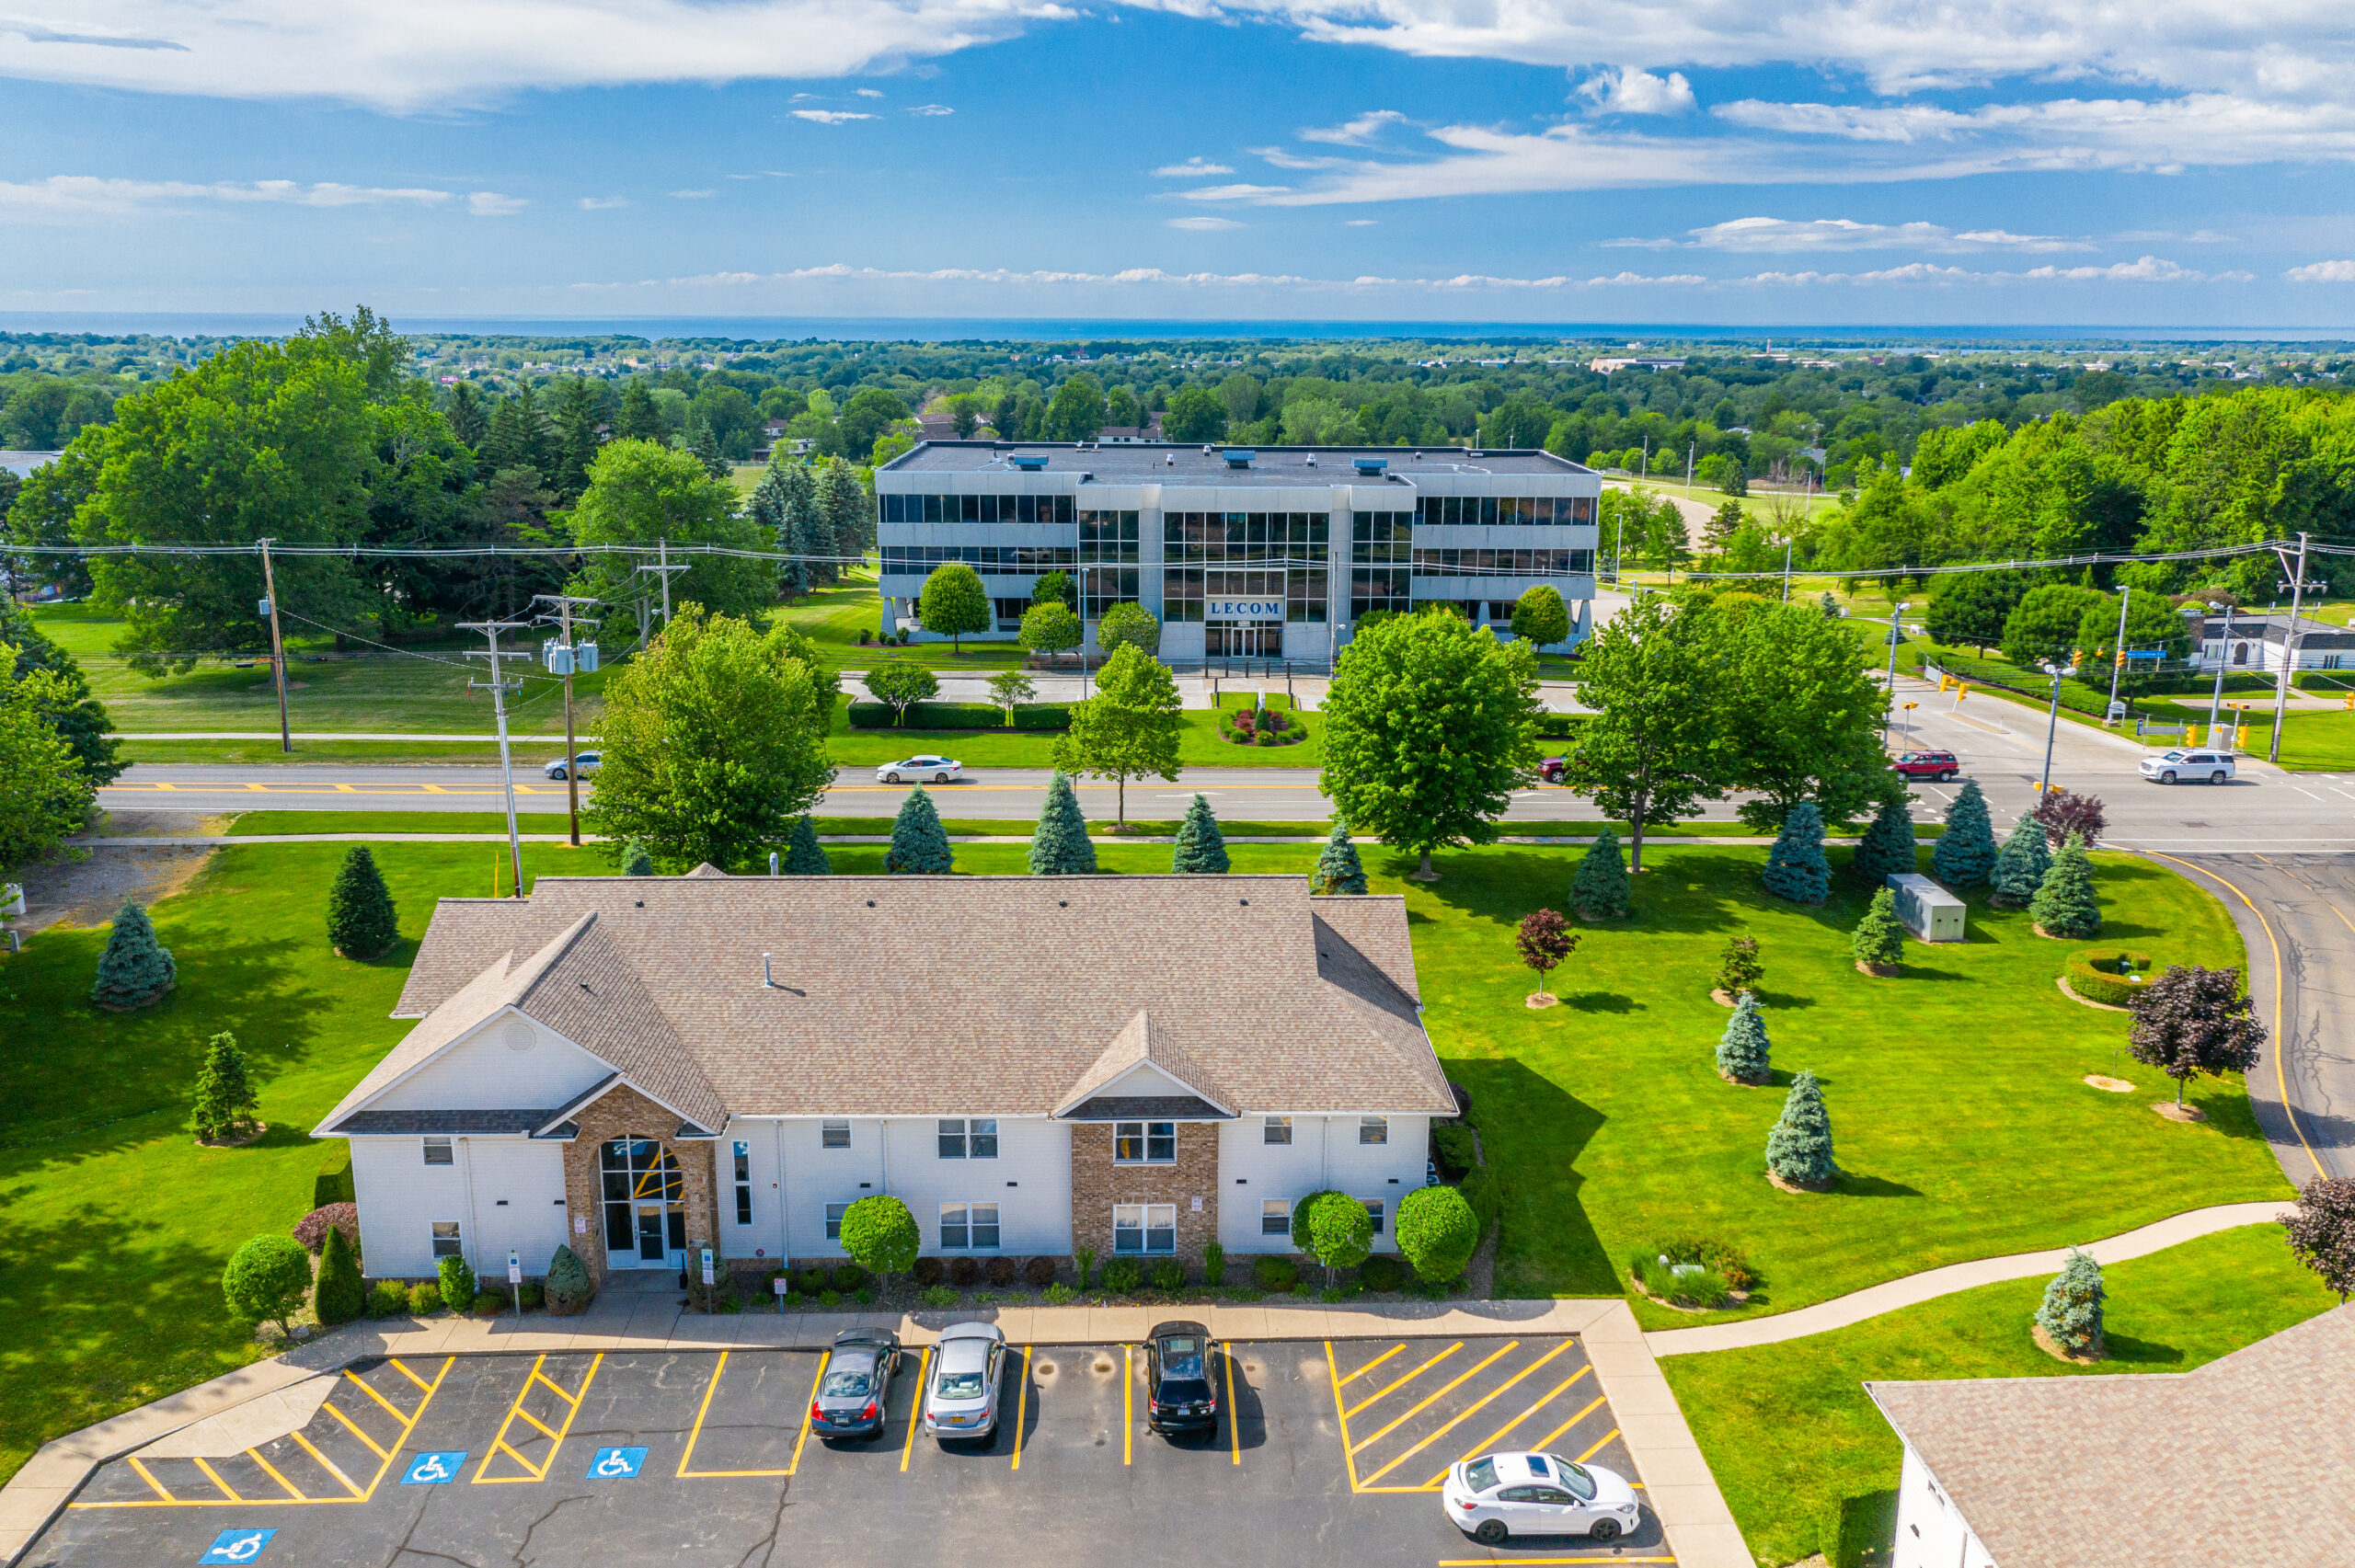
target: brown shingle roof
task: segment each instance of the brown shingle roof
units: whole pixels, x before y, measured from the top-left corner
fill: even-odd
[[[1242,1112],[1384,1111],[1453,1115],[1454,1103],[1415,1013],[1413,968],[1402,899],[1311,899],[1301,876],[541,878],[526,900],[442,900],[428,930],[396,1015],[436,1011],[502,952],[537,951],[589,913],[597,917],[535,980],[528,1009],[687,1116],[1046,1114],[1065,1101],[1143,1012],[1150,1019],[1151,1048],[1178,1076]],[[771,954],[775,990],[762,987],[762,954]]]
[[[2355,1556],[2355,1314],[2340,1307],[2188,1373],[1867,1383],[1867,1392],[1919,1455],[2002,1568],[2206,1568],[2236,1553],[2219,1546],[2213,1526],[2229,1519],[2257,1532],[2254,1555],[2275,1568],[2344,1568]]]

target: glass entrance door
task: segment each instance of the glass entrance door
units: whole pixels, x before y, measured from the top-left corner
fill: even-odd
[[[638,1261],[648,1265],[660,1265],[665,1261],[665,1222],[664,1205],[639,1205],[636,1210],[638,1250]]]
[[[674,1155],[655,1139],[632,1138],[609,1140],[598,1146],[608,1268],[659,1267],[674,1261],[672,1253],[683,1254],[685,1246],[683,1173]]]
[[[1284,624],[1280,622],[1235,622],[1211,620],[1205,622],[1205,650],[1211,659],[1281,659]]]

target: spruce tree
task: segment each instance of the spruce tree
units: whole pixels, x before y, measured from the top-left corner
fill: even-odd
[[[1095,874],[1098,869],[1095,852],[1084,817],[1068,776],[1059,769],[1054,772],[1031,842],[1028,862],[1030,873],[1036,876]]]
[[[560,1315],[575,1314],[586,1310],[593,1292],[593,1283],[582,1261],[568,1245],[559,1244],[552,1255],[544,1280],[544,1298],[550,1312]]]
[[[1852,956],[1856,964],[1876,968],[1894,967],[1901,961],[1904,929],[1896,913],[1892,890],[1884,887],[1875,894],[1868,908],[1853,931],[1851,942]]]
[[[1764,1082],[1769,1076],[1771,1042],[1756,996],[1745,990],[1740,997],[1716,1050],[1716,1064],[1719,1074],[1735,1082],[1752,1084]]]
[[[126,899],[115,918],[90,993],[93,1002],[109,1011],[129,1011],[149,1005],[171,990],[176,983],[176,967],[171,952],[160,944],[146,912],[134,902]]]
[[[1622,918],[1630,913],[1630,882],[1616,835],[1607,827],[1603,830],[1581,859],[1571,886],[1570,899],[1580,914],[1588,919]]]
[[[194,1129],[201,1139],[216,1140],[244,1134],[250,1127],[258,1099],[244,1059],[234,1035],[225,1031],[211,1037],[194,1091],[192,1115]]]
[[[399,938],[394,902],[368,848],[363,843],[349,849],[329,895],[327,924],[332,947],[347,958],[372,959],[389,950]]]
[[[1216,819],[1205,796],[1197,793],[1192,798],[1178,833],[1173,855],[1173,872],[1182,874],[1225,874],[1230,868],[1230,861]]]
[[[2045,934],[2055,938],[2087,939],[2100,935],[2102,918],[2093,882],[2092,869],[2082,836],[2072,832],[2047,871],[2028,907],[2035,925]]]
[[[2049,1283],[2033,1321],[2058,1349],[2072,1356],[2099,1356],[2103,1350],[2105,1289],[2098,1262],[2081,1250],[2073,1247],[2062,1271]]]
[[[1882,887],[1890,876],[1913,874],[1917,868],[1915,833],[1907,801],[1901,797],[1884,800],[1859,843],[1851,864],[1868,887]]]
[[[1346,818],[1337,813],[1327,842],[1321,852],[1311,881],[1312,892],[1328,895],[1365,895],[1369,890],[1368,880],[1351,837],[1351,831]]]
[[[625,845],[622,856],[622,875],[631,876],[650,876],[655,875],[655,867],[650,855],[641,841],[633,838]]]
[[[948,839],[927,792],[921,785],[913,790],[899,811],[885,860],[885,871],[895,874],[946,875],[953,871],[953,861]]]
[[[1983,795],[1975,780],[1965,782],[1946,816],[1944,830],[1933,853],[1933,870],[1938,880],[1951,890],[1961,890],[1987,884],[1999,855]]]
[[[1779,1119],[1770,1133],[1765,1150],[1768,1171],[1784,1182],[1796,1186],[1823,1186],[1837,1177],[1831,1125],[1818,1081],[1810,1070],[1801,1070],[1793,1081]]]
[[[332,1325],[357,1319],[365,1308],[366,1293],[357,1258],[339,1227],[329,1225],[324,1241],[314,1288],[314,1311],[322,1324]]]
[[[831,874],[831,864],[818,839],[811,818],[806,814],[796,821],[781,865],[782,874],[789,876],[824,876]]]
[[[2028,816],[2019,818],[1998,856],[1991,875],[1991,903],[2000,908],[2024,908],[2033,899],[2051,864],[2051,852],[2043,829]]]
[[[1763,881],[1767,891],[1779,898],[1809,905],[1820,905],[1828,894],[1829,868],[1822,847],[1823,827],[1821,812],[1812,801],[1801,801],[1791,808],[1771,850]]]

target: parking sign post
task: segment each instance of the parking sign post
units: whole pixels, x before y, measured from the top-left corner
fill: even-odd
[[[507,1263],[508,1278],[518,1321],[520,1326],[523,1314],[521,1300],[521,1286],[523,1277],[518,1253],[511,1248]]]
[[[715,1280],[713,1251],[707,1246],[700,1250],[701,1280],[706,1290],[706,1312],[716,1310],[716,1304],[709,1293]]]
[[[785,1309],[785,1298],[790,1287],[787,1270],[781,1266],[779,1273],[772,1279],[773,1292],[776,1299],[778,1314],[783,1315]]]

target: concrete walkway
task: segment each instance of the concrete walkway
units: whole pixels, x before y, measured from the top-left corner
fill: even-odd
[[[1701,1353],[1775,1344],[1844,1328],[1885,1313],[1990,1283],[2057,1274],[2069,1253],[2066,1248],[1970,1261],[1903,1277],[1794,1311],[1752,1320],[1646,1333],[1644,1342],[1655,1356]],[[2085,1244],[2084,1249],[2105,1265],[2154,1253],[2187,1241],[2242,1226],[2271,1222],[2293,1206],[2289,1199],[2211,1207],[2177,1215],[2120,1235]]]
[[[291,1411],[294,1387],[359,1359],[376,1356],[597,1351],[711,1351],[744,1346],[823,1349],[839,1332],[856,1326],[891,1327],[910,1345],[929,1345],[949,1322],[994,1321],[1016,1345],[1136,1343],[1156,1320],[1183,1315],[1204,1322],[1216,1338],[1242,1342],[1511,1333],[1576,1334],[1584,1348],[1682,1568],[1753,1568],[1753,1561],[1626,1301],[1599,1299],[1398,1303],[1326,1307],[1299,1299],[1233,1306],[971,1308],[913,1313],[688,1313],[668,1276],[655,1288],[617,1286],[601,1292],[584,1315],[372,1321],[347,1325],[289,1352],[52,1441],[0,1493],[0,1564],[12,1565],[98,1465],[260,1400]]]

